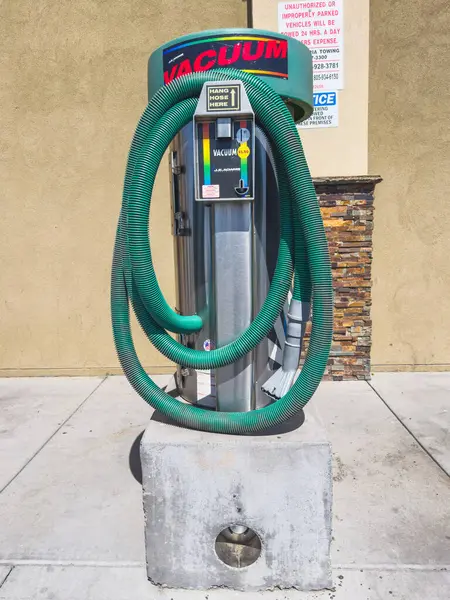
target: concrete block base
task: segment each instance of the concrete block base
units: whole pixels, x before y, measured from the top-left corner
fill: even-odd
[[[279,588],[295,588],[303,590],[314,590],[332,587],[330,561],[332,484],[330,446],[322,429],[312,411],[308,411],[306,423],[295,423],[266,435],[252,436],[234,436],[211,434],[184,429],[162,422],[162,417],[153,416],[141,442],[147,564],[148,577],[153,583],[175,588],[196,589],[223,587],[246,591]]]

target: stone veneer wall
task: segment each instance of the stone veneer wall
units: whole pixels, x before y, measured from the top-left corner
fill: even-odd
[[[366,176],[364,177],[344,177],[316,178],[314,181],[328,240],[333,277],[334,296],[334,326],[333,341],[325,379],[332,380],[370,379],[370,354],[372,331],[371,310],[371,278],[374,187],[382,178]],[[307,329],[305,350],[307,346],[309,329]]]

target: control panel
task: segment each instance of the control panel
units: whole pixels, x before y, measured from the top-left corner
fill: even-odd
[[[194,131],[196,200],[204,202],[254,200],[254,115],[241,81],[223,82],[209,82],[204,84],[194,118]]]

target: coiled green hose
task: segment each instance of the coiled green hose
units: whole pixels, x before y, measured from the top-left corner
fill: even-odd
[[[115,244],[112,273],[111,304],[114,340],[121,365],[133,388],[153,407],[183,426],[212,432],[242,434],[260,431],[281,423],[295,415],[308,402],[322,378],[330,350],[333,320],[332,284],[328,248],[316,195],[296,127],[283,101],[264,81],[250,74],[230,69],[218,69],[184,76],[157,91],[142,115],[132,142],[126,171],[123,200]],[[203,84],[207,81],[242,80],[258,121],[273,146],[280,186],[280,243],[277,263],[266,300],[252,324],[234,342],[210,352],[203,352],[184,347],[165,331],[189,333],[202,329],[201,317],[178,315],[167,303],[159,287],[153,267],[149,239],[149,213],[151,196],[157,169],[166,149],[177,132],[192,119]],[[284,303],[292,281],[293,263],[295,268],[294,298],[308,302],[312,290],[313,307],[312,332],[305,363],[297,380],[289,392],[277,402],[264,408],[245,413],[214,412],[180,402],[160,389],[145,372],[136,354],[131,334],[129,307],[131,302],[140,324],[155,347],[163,354],[175,362],[192,368],[211,369],[227,365],[242,357],[254,348],[268,335]]]

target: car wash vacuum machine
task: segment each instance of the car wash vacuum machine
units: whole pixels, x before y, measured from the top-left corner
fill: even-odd
[[[128,159],[121,210],[114,251],[111,302],[114,339],[121,366],[130,384],[166,423],[180,425],[184,432],[175,435],[198,435],[198,431],[239,436],[242,444],[258,443],[259,437],[299,415],[314,393],[324,374],[331,345],[333,321],[333,289],[328,248],[319,206],[296,124],[308,118],[313,112],[311,51],[297,40],[278,34],[254,29],[226,29],[187,35],[159,47],[150,57],[148,72],[149,102],[137,126]],[[168,153],[170,158],[172,232],[174,243],[177,307],[170,307],[160,288],[152,260],[150,208],[157,170]],[[176,365],[176,391],[168,394],[155,383],[139,361],[131,335],[130,306],[149,340],[159,352]],[[163,508],[156,507],[156,494],[147,513],[147,528],[166,522],[165,532],[158,530],[164,549],[171,553],[171,569],[194,573],[195,567],[185,568],[186,556],[174,559],[181,543],[166,533],[176,518],[173,506],[171,521],[157,510],[168,510],[172,496],[161,490],[167,483],[154,484],[165,499]],[[228,542],[250,530],[259,532],[267,569],[274,569],[269,538],[255,516],[249,529],[251,502],[249,495],[241,508],[248,518],[229,522]],[[243,464],[233,477],[242,478],[234,495],[228,490],[230,506],[237,501],[251,475]],[[311,318],[312,326],[306,355],[300,361],[306,325]],[[180,587],[209,587],[210,580],[191,584],[187,574]],[[212,585],[221,585],[229,573],[217,571]],[[153,580],[171,584],[171,577],[156,576],[149,566]],[[189,506],[185,507],[183,521],[177,531],[187,528]],[[196,512],[197,533],[189,533],[191,540],[201,530],[201,516]],[[208,474],[195,475],[193,462],[191,480],[208,479]],[[249,590],[253,585],[233,584],[229,586]],[[302,588],[317,587],[314,578]],[[203,572],[213,573],[215,567],[201,567]],[[217,522],[217,527],[227,525],[225,517]],[[217,442],[228,437],[211,435]],[[199,437],[199,444],[211,438]],[[262,589],[261,581],[253,587]]]

